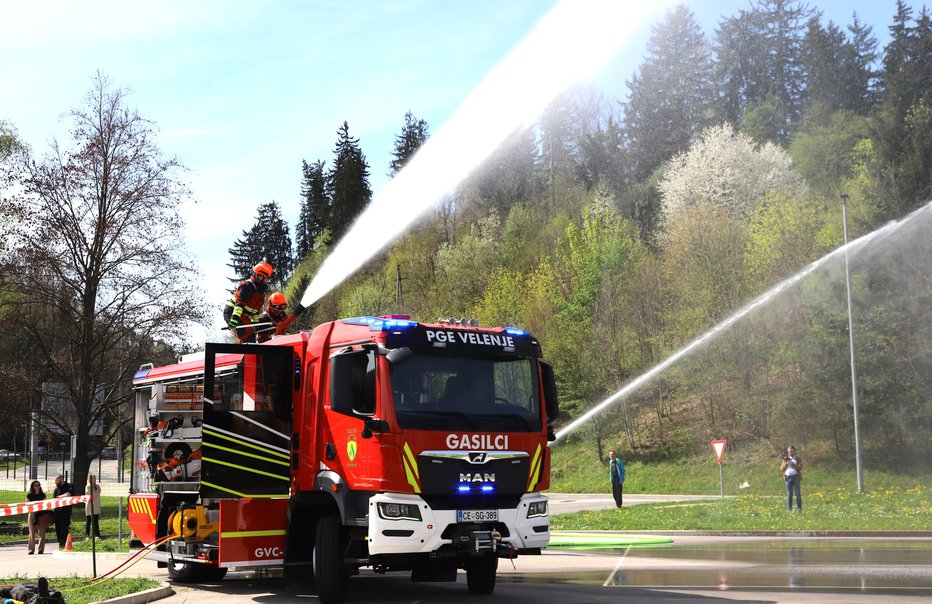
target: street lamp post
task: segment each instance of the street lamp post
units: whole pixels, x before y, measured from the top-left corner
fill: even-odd
[[[855,446],[857,481],[858,493],[863,493],[863,479],[860,444],[857,387],[857,376],[855,358],[855,348],[853,331],[852,302],[848,250],[847,212],[846,207],[849,196],[843,193],[841,196],[843,209],[844,241],[845,272],[846,280],[848,321],[852,394],[853,406]]]

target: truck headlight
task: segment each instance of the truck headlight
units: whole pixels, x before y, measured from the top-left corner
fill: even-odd
[[[527,516],[528,518],[544,516],[548,515],[548,501],[536,501],[529,504]]]
[[[377,507],[381,518],[392,520],[398,520],[403,519],[420,521],[422,518],[419,510],[416,504],[395,503],[387,502],[379,502]]]

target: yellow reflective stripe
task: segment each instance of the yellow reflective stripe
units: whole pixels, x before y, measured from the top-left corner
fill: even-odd
[[[421,493],[420,488],[414,473],[411,468],[411,467],[407,458],[403,459],[405,473],[407,478],[407,482],[413,487],[415,493]]]
[[[283,465],[289,468],[290,464],[286,461],[269,459],[269,458],[250,453],[245,452],[211,443],[202,443],[202,448],[214,448],[218,449],[239,455],[245,456],[275,464]]]
[[[276,498],[281,498],[284,496],[280,493],[276,494],[247,494],[212,483],[202,480],[201,485],[205,486],[226,492],[245,498],[267,499]]]
[[[146,501],[136,499],[130,499],[130,505],[131,509],[134,513],[147,515],[154,525],[156,521],[152,513],[151,505],[150,507]]]
[[[270,477],[282,480],[290,483],[290,476],[278,475],[239,465],[207,457],[202,457],[202,461],[214,463],[245,471]]]
[[[204,428],[202,432],[207,435],[232,442],[247,447],[255,449],[267,454],[277,456],[287,461],[290,460],[289,456],[286,454],[262,447],[249,442],[234,438],[218,433],[206,428]]]
[[[221,533],[221,538],[241,538],[254,537],[277,536],[282,536],[286,535],[286,530],[283,529],[279,530],[268,530],[246,531],[225,532]]]
[[[416,459],[412,453],[407,443],[405,443],[403,448],[405,456],[413,469],[415,476],[419,479],[419,473],[416,461]]]
[[[416,461],[408,444],[406,442],[403,447],[403,464],[407,480],[407,481],[412,487],[415,493],[420,493],[421,491],[418,480],[420,478]]]
[[[542,461],[542,457],[541,453],[542,449],[540,444],[539,444],[536,451],[531,465],[531,469],[527,491],[531,493],[538,482],[540,473],[540,465]]]

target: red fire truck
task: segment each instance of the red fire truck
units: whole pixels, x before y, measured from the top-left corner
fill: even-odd
[[[541,492],[549,486],[551,422],[559,415],[552,369],[542,361],[539,342],[527,332],[512,328],[478,328],[475,321],[451,320],[428,325],[399,316],[349,318],[324,324],[309,332],[277,337],[264,344],[207,344],[203,354],[166,367],[143,366],[135,375],[135,467],[128,519],[136,536],[146,544],[158,543],[152,554],[176,581],[219,580],[230,569],[281,568],[287,576],[313,576],[322,601],[342,601],[346,596],[347,578],[365,566],[377,573],[409,571],[414,581],[455,581],[457,569],[464,569],[471,593],[492,593],[499,558],[538,553],[549,543],[549,502]]]

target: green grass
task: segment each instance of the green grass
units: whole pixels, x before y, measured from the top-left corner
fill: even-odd
[[[932,530],[932,504],[928,490],[921,485],[908,489],[894,487],[858,495],[855,489],[844,488],[803,492],[803,513],[787,512],[785,496],[742,496],[731,499],[671,504],[643,504],[615,509],[580,512],[554,516],[551,520],[552,530],[672,530],[757,531],[829,531]]]
[[[101,503],[100,530],[102,535],[117,535],[119,526],[119,519],[118,514],[120,497],[102,496]],[[83,503],[75,506],[72,514],[71,529],[75,545],[84,540],[85,518]],[[16,503],[25,501],[25,493],[17,491],[6,491],[0,490],[0,503]],[[127,497],[123,497],[123,525],[124,545],[128,544],[130,531],[125,507],[127,503]],[[0,542],[22,541],[29,538],[26,534],[20,535],[0,535]],[[4,518],[5,522],[19,522],[21,526],[26,527],[26,515]],[[54,543],[55,537],[54,526],[51,526],[48,535]],[[90,551],[90,543],[88,542],[86,551]]]
[[[853,460],[844,460],[820,450],[801,451],[805,464],[803,484],[804,514],[786,512],[785,484],[779,469],[779,454],[765,445],[746,446],[736,453],[727,450],[723,458],[724,490],[729,499],[669,504],[651,504],[554,516],[550,524],[554,530],[655,530],[786,531],[932,530],[932,503],[929,492],[931,476],[900,474],[868,468],[864,472],[865,493],[858,494]],[[718,466],[710,446],[707,454],[660,461],[626,460],[625,493],[720,495],[721,490]],[[611,493],[606,461],[599,461],[594,447],[582,437],[561,443],[552,449],[552,479],[550,491],[568,493]]]
[[[61,591],[68,604],[87,604],[130,594],[158,587],[160,583],[151,579],[143,578],[117,578],[90,583],[87,578],[75,576],[53,578],[49,580],[50,588]],[[0,585],[12,585],[17,583],[36,582],[39,577],[13,576],[11,577],[0,578]]]
[[[657,461],[633,460],[628,458],[625,451],[621,451],[626,467],[625,493],[720,495],[721,488],[718,464],[709,445],[707,454]],[[723,459],[724,491],[726,495],[785,496],[785,485],[779,469],[780,459],[777,452],[763,445],[745,447],[736,453],[726,451]],[[572,438],[553,447],[552,454],[550,491],[570,493],[609,493],[610,489],[606,460],[599,461],[595,448],[582,438]],[[800,450],[805,464],[803,490],[830,491],[855,488],[857,483],[853,459],[848,460],[820,451]],[[925,474],[899,474],[867,467],[864,471],[865,492],[883,492],[895,486],[906,490],[919,485],[932,485],[932,476]],[[749,487],[739,488],[745,482]]]

